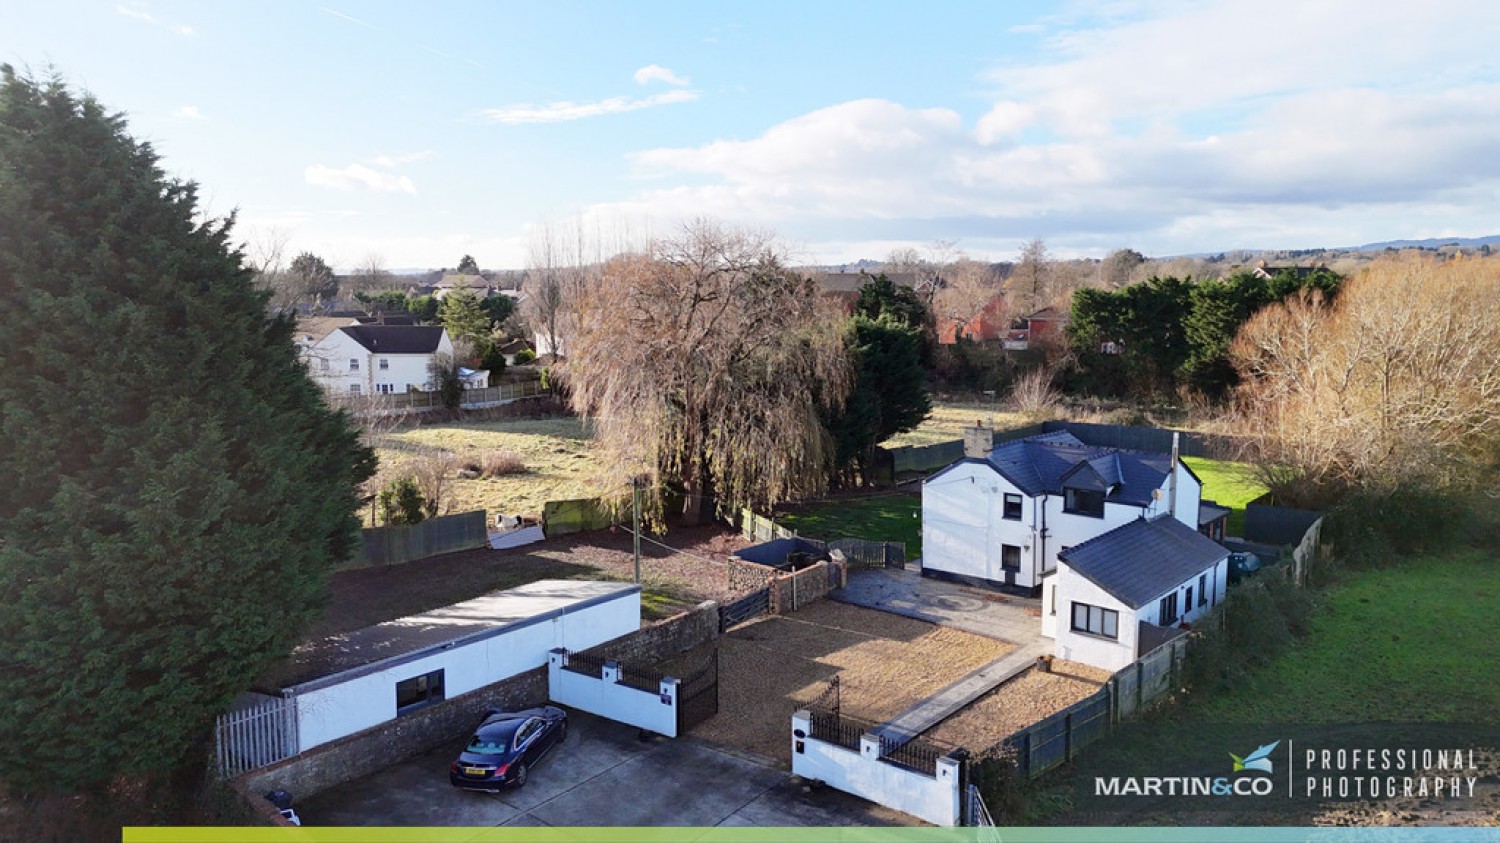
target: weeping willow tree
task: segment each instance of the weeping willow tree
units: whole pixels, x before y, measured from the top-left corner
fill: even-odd
[[[646,253],[621,255],[607,262],[576,305],[578,330],[570,343],[565,378],[575,410],[593,420],[608,479],[618,490],[630,476],[643,474],[652,479],[649,511],[659,524],[667,489],[683,493],[683,524],[697,524],[711,505],[722,513],[818,493],[827,487],[835,451],[818,413],[840,407],[851,378],[838,317],[820,298],[812,282],[786,269],[771,237],[699,221],[686,226],[680,236],[654,242]]]

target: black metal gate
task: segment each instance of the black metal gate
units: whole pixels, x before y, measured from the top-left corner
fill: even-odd
[[[718,650],[716,646],[711,652],[707,664],[689,678],[680,681],[678,687],[677,732],[679,736],[716,714],[719,708],[718,697]]]
[[[769,588],[762,588],[720,608],[720,633],[749,619],[769,611]]]

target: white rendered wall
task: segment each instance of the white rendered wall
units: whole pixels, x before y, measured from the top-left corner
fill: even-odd
[[[296,695],[300,752],[397,718],[396,684],[441,668],[444,672],[444,697],[451,698],[547,664],[549,651],[559,646],[574,650],[587,649],[640,628],[639,592],[627,592],[614,599],[568,611],[550,620],[522,625],[477,642],[457,646],[381,670]]]
[[[677,737],[678,679],[670,677],[663,680],[657,692],[649,692],[618,683],[619,668],[604,667],[602,678],[587,675],[562,667],[562,653],[554,649],[549,658],[549,697],[552,701],[669,737]]]
[[[1137,613],[1063,563],[1051,578],[1057,582],[1054,655],[1058,658],[1080,662],[1114,672],[1133,662],[1137,657],[1138,622],[1142,612],[1149,612],[1154,622],[1155,603]],[[1116,640],[1072,631],[1072,605],[1074,601],[1119,612]],[[1042,616],[1046,617],[1051,608],[1044,605]]]
[[[811,734],[810,714],[803,709],[792,716],[793,741],[792,772],[806,779],[823,781],[830,786],[941,826],[956,826],[960,820],[959,762],[949,758],[938,758],[935,775],[925,775],[879,760],[877,739],[867,736],[862,739],[860,752],[807,737],[797,739],[796,732]]]
[[[923,568],[998,582],[1005,579],[1001,547],[1008,544],[1021,548],[1021,565],[1016,574],[1017,583],[1029,586],[1035,583],[1031,570],[1033,557],[1035,505],[988,464],[965,463],[923,485]],[[1007,493],[1022,496],[1022,516],[1020,520],[1004,519],[1004,497]]]

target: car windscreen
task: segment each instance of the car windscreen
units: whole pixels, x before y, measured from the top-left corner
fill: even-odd
[[[493,730],[478,732],[472,737],[465,751],[469,753],[483,755],[503,755],[508,751],[511,740],[514,734],[514,730]]]

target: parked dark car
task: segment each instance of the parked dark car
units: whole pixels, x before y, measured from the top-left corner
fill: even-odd
[[[508,786],[519,787],[525,784],[531,768],[550,750],[565,739],[567,728],[567,713],[553,705],[516,712],[506,712],[492,708],[479,726],[458,758],[450,765],[450,783],[457,787],[476,790],[495,791]]]

